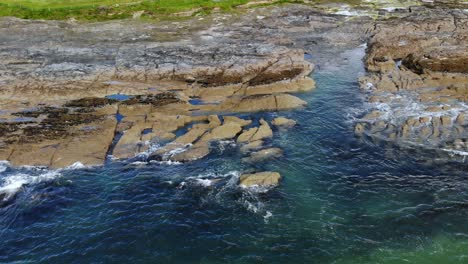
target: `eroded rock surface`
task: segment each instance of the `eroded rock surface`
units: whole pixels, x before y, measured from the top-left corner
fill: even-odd
[[[115,158],[131,158],[143,152],[154,158],[186,161],[209,155],[212,142],[227,140],[241,141],[240,136],[248,138],[238,147],[245,153],[263,148],[265,141],[273,136],[268,124],[252,126],[250,118],[242,120],[232,116],[238,113],[264,112],[287,110],[303,106],[307,103],[293,94],[314,89],[314,81],[308,77],[314,66],[305,55],[313,53],[317,58],[335,53],[332,47],[342,49],[359,44],[372,24],[372,20],[364,17],[348,21],[347,17],[327,14],[315,8],[301,5],[282,6],[261,8],[241,14],[230,15],[219,13],[201,19],[195,18],[182,21],[154,22],[150,23],[134,20],[116,21],[90,24],[59,21],[32,21],[9,18],[0,18],[0,158],[17,165],[67,166],[73,161],[81,161],[84,165],[102,164],[108,154]],[[31,155],[20,155],[27,149],[32,149]],[[81,144],[90,148],[76,148]],[[244,134],[250,130],[252,135]]]
[[[370,112],[355,127],[356,134],[361,135],[365,133],[380,138],[388,138],[399,142],[464,151],[468,151],[464,144],[467,138],[467,123],[463,118],[468,110],[466,103],[468,99],[468,15],[464,10],[436,6],[431,8],[420,7],[405,17],[378,22],[369,41],[365,63],[370,74],[360,80],[361,86],[369,95]]]
[[[190,21],[150,23],[131,21],[118,21],[90,24],[76,24],[72,22],[44,21],[32,21],[9,18],[0,18],[0,104],[3,108],[0,112],[0,160],[8,160],[13,165],[36,165],[54,167],[66,167],[78,161],[85,165],[102,165],[109,154],[116,159],[125,159],[143,153],[162,159],[185,161],[201,158],[209,154],[211,142],[236,139],[252,121],[230,116],[224,113],[248,113],[262,111],[278,111],[302,107],[307,103],[291,94],[314,89],[314,81],[308,77],[314,66],[310,61],[305,60],[303,48],[276,43],[275,37],[280,34],[280,22],[272,32],[255,22],[256,16],[230,16],[219,14],[202,21],[195,19]],[[289,14],[290,10],[265,9],[271,18],[282,12]],[[267,123],[255,129],[258,139],[268,125]],[[177,138],[176,133],[182,129],[188,131]],[[225,120],[218,119],[218,114],[224,114]],[[311,10],[297,10],[304,15]],[[265,136],[272,137],[270,129]]]

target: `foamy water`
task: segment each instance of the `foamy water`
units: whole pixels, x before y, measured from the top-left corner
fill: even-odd
[[[22,187],[28,185],[32,185],[44,182],[51,181],[62,175],[57,171],[48,171],[36,175],[35,173],[28,174],[20,173],[6,176],[1,179],[0,190],[0,194],[5,194],[3,200],[7,201],[13,197],[16,193],[20,191]]]

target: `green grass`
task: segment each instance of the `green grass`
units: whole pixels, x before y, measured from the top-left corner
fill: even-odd
[[[13,16],[28,19],[49,19],[60,20],[72,18],[80,20],[89,20],[98,21],[116,19],[129,18],[137,11],[145,11],[142,17],[148,17],[158,19],[166,18],[177,13],[192,10],[197,10],[197,13],[210,13],[214,8],[218,8],[224,11],[229,11],[240,5],[247,3],[250,0],[220,0],[216,1],[210,0],[109,0],[0,0],[0,16]]]
[[[208,14],[216,8],[224,12],[235,11],[238,6],[255,1],[251,0],[0,0],[0,16],[13,16],[26,19],[35,19],[64,20],[72,18],[79,20],[96,21],[131,18],[135,12],[144,11],[141,17],[145,18],[159,20],[166,19],[174,19],[178,17],[178,13],[193,10],[187,16],[203,14]],[[346,3],[352,5],[359,5],[363,0],[317,0],[308,2],[312,4],[335,3]],[[277,0],[273,4],[296,3],[304,3],[304,0]],[[271,5],[269,4],[259,4],[258,6]]]

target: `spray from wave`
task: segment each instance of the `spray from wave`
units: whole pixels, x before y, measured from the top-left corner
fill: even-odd
[[[21,173],[17,173],[3,177],[0,184],[0,197],[3,203],[12,199],[23,187],[23,186],[41,183],[42,182],[46,182],[51,181],[61,176],[60,172],[56,171],[47,171],[37,175]]]

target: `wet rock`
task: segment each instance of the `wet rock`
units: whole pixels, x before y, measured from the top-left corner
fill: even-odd
[[[452,118],[449,116],[442,116],[440,117],[441,125],[444,126],[451,126],[452,124]]]
[[[409,125],[405,124],[406,125],[403,125],[401,130],[401,134],[400,136],[404,138],[408,137],[410,133],[410,129]]]
[[[360,123],[356,124],[354,131],[355,135],[359,136],[363,135],[364,131],[365,132],[367,125],[366,123]]]
[[[297,122],[295,120],[289,119],[282,117],[276,117],[272,122],[273,125],[280,127],[291,127],[295,126]]]
[[[251,151],[257,149],[261,148],[263,144],[263,141],[261,140],[256,140],[258,141],[253,141],[246,144],[241,147],[240,150],[242,153],[246,153]]]
[[[149,23],[131,20],[89,24],[79,24],[62,21],[31,21],[12,18],[0,19],[1,60],[0,65],[0,104],[19,116],[37,119],[30,122],[8,126],[0,124],[0,157],[13,158],[17,164],[26,163],[45,164],[59,168],[79,160],[86,165],[102,164],[107,153],[122,158],[130,157],[136,153],[147,150],[150,142],[165,143],[172,140],[153,155],[155,159],[191,160],[208,155],[211,141],[235,138],[251,121],[225,116],[223,125],[217,115],[231,113],[287,110],[304,106],[306,102],[288,93],[307,91],[315,87],[315,83],[308,77],[314,66],[304,59],[304,50],[318,39],[340,48],[353,47],[368,35],[373,21],[364,19],[351,20],[321,13],[308,6],[292,5],[263,10],[268,26],[248,14],[240,16],[233,14],[230,23],[216,25],[196,18],[178,22],[181,27],[167,27],[167,23]],[[241,148],[249,150],[260,148],[264,140],[273,136],[270,126],[263,119],[259,127],[244,130],[237,140],[246,143]],[[176,131],[193,124],[187,133],[175,139]],[[116,94],[128,97],[117,100],[105,98]],[[201,104],[190,102],[190,98],[200,98]],[[325,50],[320,42],[316,50]],[[122,136],[115,146],[116,135]],[[199,114],[212,114],[208,118]],[[460,92],[448,91],[459,96]],[[209,40],[215,35],[216,41]],[[21,105],[26,100],[28,105]]]
[[[268,138],[270,138],[273,136],[273,132],[267,122],[263,119],[261,119],[260,122],[260,126],[257,128],[251,128],[247,130],[243,131],[243,133],[238,137],[237,142],[240,143],[251,142],[260,140]]]
[[[258,127],[254,127],[247,130],[244,130],[241,135],[237,138],[237,142],[240,143],[242,143],[249,142],[253,136],[254,135],[255,135],[258,130]]]
[[[142,105],[150,105],[154,107],[160,107],[165,106],[171,104],[180,104],[185,103],[185,102],[179,99],[175,93],[169,92],[163,92],[163,93],[144,95],[138,95],[131,98],[122,102],[122,104],[127,105],[133,105],[137,104]]]
[[[250,156],[242,159],[243,162],[251,163],[255,163],[274,158],[278,158],[282,156],[283,155],[283,151],[279,148],[268,148],[251,153]]]
[[[221,125],[221,122],[218,116],[216,115],[211,115],[208,117],[209,127],[212,129],[217,127]]]
[[[426,124],[430,122],[431,120],[431,118],[426,116],[424,117],[420,117],[419,120],[420,124]]]
[[[432,106],[427,108],[426,107],[425,111],[430,112],[440,112],[445,110],[440,106]]]
[[[202,139],[206,141],[218,140],[222,140],[231,139],[233,138],[242,131],[242,128],[239,123],[229,122],[215,128],[208,134]]]
[[[190,148],[186,151],[173,155],[170,159],[174,161],[185,162],[190,161],[197,160],[206,156],[210,153],[209,145],[205,142],[201,142],[201,143],[196,144]]]
[[[432,130],[428,127],[426,126],[422,128],[419,132],[419,136],[424,139],[430,136],[432,132]]]
[[[406,122],[406,126],[407,125],[411,128],[419,125],[419,120],[415,118],[408,118]]]
[[[63,106],[68,107],[74,107],[85,108],[96,107],[100,107],[117,102],[117,100],[110,99],[104,98],[90,97],[86,97],[88,98],[83,98],[75,100],[68,102]]]
[[[260,187],[274,186],[278,185],[279,181],[281,177],[279,173],[275,172],[270,172],[266,171],[268,172],[262,172],[251,174],[244,174],[240,176],[239,185],[245,187],[262,186]]]
[[[386,125],[385,121],[381,120],[376,122],[371,125],[371,130],[370,128],[371,133],[376,133],[384,131],[387,125]]]
[[[363,119],[367,120],[371,120],[379,118],[382,114],[380,111],[375,110],[371,112],[364,116]]]
[[[270,111],[274,111],[287,110],[297,108],[306,105],[306,102],[302,100],[297,97],[287,94],[280,94],[278,95],[259,95],[244,97],[236,98],[232,98],[228,99],[218,107],[220,111],[239,112],[249,112]]]
[[[418,121],[413,117],[406,120],[393,117],[380,117],[392,122],[396,125],[397,129],[393,132],[385,133],[392,137],[394,132],[398,130],[397,136],[406,137],[402,144],[411,141],[422,142],[436,146],[459,137],[463,125],[457,125],[457,120],[453,121],[447,112],[461,107],[467,98],[468,69],[467,64],[468,53],[465,47],[467,30],[466,24],[467,18],[462,12],[452,9],[438,6],[431,9],[421,6],[417,12],[410,12],[397,19],[377,21],[373,33],[368,42],[368,47],[366,51],[365,64],[368,71],[368,75],[360,79],[360,85],[368,94],[370,103],[379,103],[383,97],[386,103],[385,107],[390,107],[390,112],[413,116],[418,115],[422,108],[431,115],[420,117]],[[382,133],[372,126],[371,133]],[[367,116],[371,120],[375,117]]]
[[[122,159],[134,157],[138,153],[140,152],[140,145],[142,142],[142,134],[145,129],[151,129],[152,125],[153,124],[140,122],[134,125],[129,129],[125,131],[115,147],[112,154],[114,158]]]
[[[465,122],[465,113],[460,113],[457,117],[455,121],[455,123],[460,124],[458,125],[463,125]]]
[[[167,155],[171,156],[172,152],[173,152],[179,149],[184,149],[188,144],[192,144],[203,136],[209,129],[208,124],[195,124],[189,131],[172,142],[168,143],[167,145],[162,148],[158,149],[156,152],[152,153],[149,157],[150,160],[162,160],[163,156]]]
[[[440,135],[440,130],[438,126],[434,126],[436,127],[433,126],[433,127],[432,133],[430,137],[433,139],[437,139]]]
[[[392,80],[392,79],[387,76],[382,76],[380,80],[376,85],[376,89],[380,91],[393,92],[399,91],[398,90],[398,88]]]
[[[465,142],[461,139],[456,139],[453,144],[455,149],[458,150],[464,150],[468,148],[467,142]]]
[[[239,124],[242,127],[250,125],[252,122],[251,120],[247,120],[239,118],[235,116],[224,116],[223,119],[224,119],[224,123],[230,123],[230,122]]]
[[[437,128],[441,125],[441,119],[433,117],[431,121],[432,127]]]

